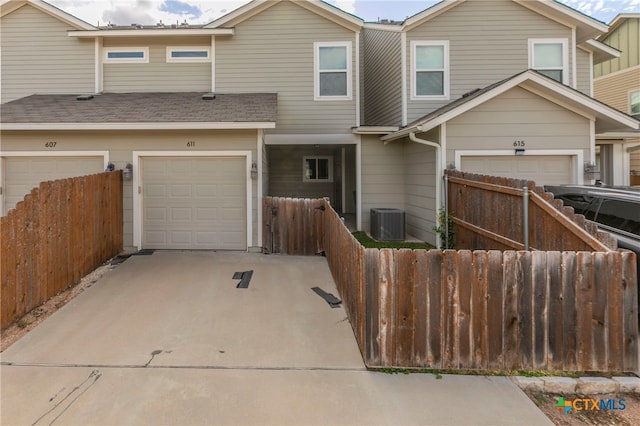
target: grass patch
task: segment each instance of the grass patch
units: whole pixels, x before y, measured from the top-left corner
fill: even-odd
[[[398,249],[412,249],[414,250],[425,249],[427,250],[435,248],[427,243],[415,242],[393,241],[378,241],[373,239],[363,231],[357,231],[353,232],[353,236],[366,248],[370,248],[381,249],[385,248]]]
[[[605,373],[583,372],[544,371],[508,370],[481,370],[459,369],[440,369],[418,368],[399,368],[369,368],[369,370],[387,374],[432,374],[436,376],[436,379],[442,379],[442,374],[455,375],[486,376],[513,376],[536,377],[546,377],[551,376],[577,378],[585,376],[593,376],[606,377],[612,375]]]

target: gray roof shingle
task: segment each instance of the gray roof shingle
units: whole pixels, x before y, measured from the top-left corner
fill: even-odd
[[[77,100],[77,95],[33,95],[0,105],[0,122],[5,123],[154,123],[158,122],[171,123],[197,122],[208,123],[276,122],[277,108],[277,95],[268,93],[234,94],[217,94],[214,100],[202,100],[203,93],[111,93],[96,95],[91,100]]]

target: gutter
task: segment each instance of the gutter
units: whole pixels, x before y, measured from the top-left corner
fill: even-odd
[[[441,186],[442,172],[443,168],[441,162],[441,146],[437,143],[418,138],[416,135],[415,131],[409,132],[409,139],[413,142],[429,146],[434,148],[436,153],[436,157],[435,161],[436,167],[436,173],[435,171],[436,180],[435,184],[436,190],[436,219],[438,215],[438,210],[441,206],[442,194],[442,184]],[[436,235],[436,243],[438,247],[441,247],[442,243],[440,236],[437,232]]]

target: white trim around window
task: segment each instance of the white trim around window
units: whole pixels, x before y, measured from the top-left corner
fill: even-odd
[[[211,46],[166,46],[166,63],[203,62],[211,62]]]
[[[540,39],[529,39],[529,68],[535,70],[552,78],[552,75],[547,74],[556,71],[561,71],[562,75],[562,84],[569,85],[569,62],[568,39],[564,38],[542,38]],[[539,63],[542,61],[536,58],[535,52],[538,45],[561,45],[562,64],[559,67],[558,65]]]
[[[353,59],[352,54],[352,42],[349,41],[345,42],[314,42],[314,100],[319,101],[330,100],[352,100],[352,81],[353,77],[352,66]],[[329,87],[323,90],[332,90],[337,93],[322,94],[323,88],[323,73],[325,76],[331,74],[338,75],[345,74],[344,90],[340,90],[340,84]],[[324,50],[335,49],[335,53],[344,50],[344,60],[342,65],[339,59],[332,64],[321,64],[322,59],[321,50]],[[328,60],[337,59],[328,57]]]
[[[410,42],[411,48],[411,100],[448,100],[450,97],[450,75],[449,52],[449,40],[428,41],[422,40],[415,40]],[[424,89],[419,88],[419,81],[418,74],[425,74],[429,73],[436,74],[441,74],[442,84],[442,93],[436,94],[427,94],[421,93]],[[441,63],[432,65],[420,64],[419,59],[418,50],[424,47],[442,47],[442,52]]]
[[[104,54],[103,58],[105,63],[149,63],[149,47],[105,47],[103,50]]]
[[[640,115],[640,89],[633,89],[628,92],[629,106],[629,115],[636,116]],[[636,108],[634,110],[634,106],[635,104]]]

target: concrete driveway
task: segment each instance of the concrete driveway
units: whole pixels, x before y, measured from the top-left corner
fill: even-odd
[[[439,380],[432,375],[393,375],[369,372],[365,368],[343,308],[333,309],[310,288],[317,287],[338,295],[326,262],[323,257],[290,257],[243,253],[166,251],[147,256],[133,256],[1,354],[1,424],[103,424],[108,425],[155,424],[550,424],[548,420],[509,379],[498,377],[445,376]],[[248,289],[237,289],[233,273],[254,270]]]

